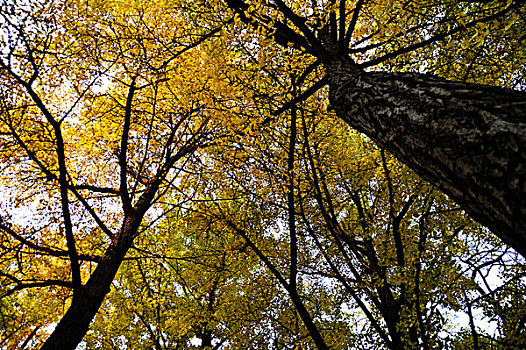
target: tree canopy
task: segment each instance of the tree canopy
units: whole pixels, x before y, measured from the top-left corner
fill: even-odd
[[[444,349],[523,348],[526,343],[525,196],[526,96],[526,17],[524,1],[294,1],[231,0],[65,1],[32,0],[26,2],[4,1],[0,7],[0,349],[157,349]]]
[[[524,1],[469,3],[454,1],[441,1],[420,6],[411,2],[379,2],[357,1],[353,9],[348,12],[346,0],[326,2],[327,7],[306,9],[302,2],[290,4],[282,1],[248,3],[242,0],[228,0],[229,6],[236,11],[240,20],[261,31],[270,31],[276,43],[294,48],[317,59],[313,66],[322,65],[326,75],[305,92],[306,96],[325,85],[330,86],[329,99],[338,116],[388,150],[426,179],[443,190],[454,199],[473,217],[490,228],[502,239],[525,255],[526,236],[524,179],[526,175],[522,166],[526,161],[519,150],[526,146],[524,115],[525,93],[442,79],[428,75],[434,73],[458,79],[458,75],[443,71],[442,58],[451,54],[451,45],[463,48],[461,52],[454,50],[453,59],[465,65],[465,70],[447,63],[446,70],[464,70],[462,80],[468,80],[477,61],[485,61],[481,56],[492,56],[496,46],[486,46],[485,41],[491,36],[497,47],[523,52],[523,35],[508,30],[514,26],[519,32],[522,28],[519,19]],[[470,49],[478,51],[467,62],[462,59],[462,52]],[[520,68],[523,63],[523,53],[511,59]],[[503,80],[502,70],[497,78]],[[370,29],[361,33],[360,28]]]

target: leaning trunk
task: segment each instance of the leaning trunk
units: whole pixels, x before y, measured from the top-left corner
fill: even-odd
[[[86,284],[82,286],[80,292],[73,299],[69,308],[58,324],[53,332],[41,348],[41,350],[74,350],[88,331],[89,326],[99,309],[106,295],[109,291],[113,280],[123,260],[133,241],[134,234],[137,230],[140,219],[128,217],[121,229],[119,237],[115,237],[113,241],[95,270]]]
[[[526,257],[526,93],[493,87],[450,81],[425,74],[403,73],[363,72],[353,67],[352,62],[345,60],[335,60],[326,65],[330,89],[330,102],[339,117],[386,149],[424,178],[445,192],[476,220],[490,228],[498,237]]]

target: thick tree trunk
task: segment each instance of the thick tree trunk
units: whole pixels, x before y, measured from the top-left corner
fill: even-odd
[[[88,331],[89,326],[99,309],[106,295],[110,290],[112,282],[127,252],[131,246],[133,239],[135,233],[141,220],[136,217],[128,217],[121,229],[119,237],[116,237],[107,250],[102,260],[97,266],[87,283],[82,287],[78,296],[74,297],[70,306],[65,314],[57,325],[53,332],[41,348],[41,350],[74,350]]]
[[[428,75],[405,73],[363,72],[354,67],[353,62],[342,59],[325,64],[328,75],[330,91],[330,102],[339,117],[386,149],[424,178],[445,192],[476,220],[488,227],[502,240],[526,257],[526,93],[492,87],[450,81]]]

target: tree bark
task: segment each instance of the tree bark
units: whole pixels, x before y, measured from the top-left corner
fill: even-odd
[[[40,350],[58,350],[75,349],[87,332],[91,323],[99,309],[106,295],[110,290],[112,282],[127,252],[131,246],[143,215],[138,215],[134,213],[126,219],[120,231],[119,236],[115,238],[107,250],[102,260],[97,266],[87,283],[81,287],[79,291],[72,300],[71,304],[64,316],[63,316],[53,332],[42,346]]]
[[[365,134],[381,147],[386,149],[424,178],[447,194],[477,221],[491,229],[499,238],[526,257],[526,93],[507,89],[450,81],[429,75],[409,73],[363,72],[350,60],[342,58],[333,60],[325,64],[330,88],[329,99],[338,116],[354,128]]]

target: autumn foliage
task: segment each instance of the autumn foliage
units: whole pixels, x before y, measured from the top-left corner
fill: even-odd
[[[405,81],[457,81],[465,90],[481,84],[494,86],[495,94],[509,94],[515,115],[524,116],[526,9],[522,1],[241,1],[237,0],[61,1],[2,1],[0,16],[0,349],[123,349],[487,349],[519,349],[526,345],[525,264],[520,245],[506,234],[496,236],[465,213],[432,178],[421,177],[397,159],[397,149],[370,138],[341,115],[344,106],[334,104],[335,79],[330,70],[340,58],[368,76]]]

